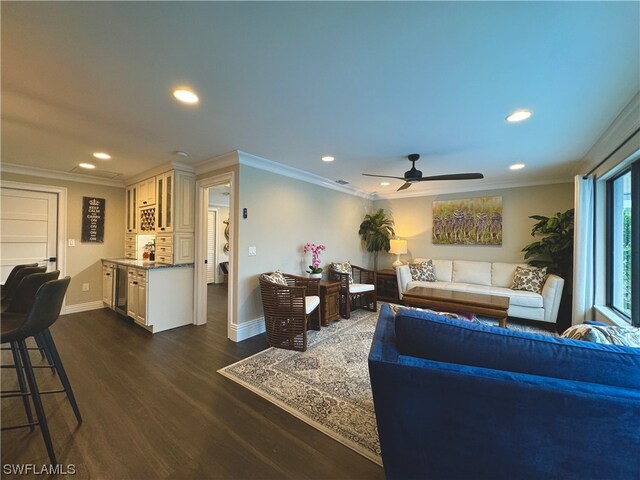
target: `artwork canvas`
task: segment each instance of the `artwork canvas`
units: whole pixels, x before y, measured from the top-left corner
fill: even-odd
[[[498,196],[482,197],[454,200],[433,201],[433,217],[432,240],[433,244],[460,245],[502,245],[502,197]]]

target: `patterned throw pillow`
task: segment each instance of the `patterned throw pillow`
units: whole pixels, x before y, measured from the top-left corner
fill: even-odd
[[[561,337],[598,343],[640,348],[640,328],[629,327],[607,326],[588,324],[582,324],[570,327],[562,333]]]
[[[544,285],[547,274],[546,273],[546,267],[541,268],[531,267],[523,267],[517,266],[515,272],[511,289],[515,290],[528,291],[536,293],[541,293]]]
[[[275,272],[269,275],[265,274],[263,276],[265,279],[273,283],[283,285],[288,285],[285,278],[279,270],[276,270]]]
[[[351,265],[349,261],[345,261],[347,262],[332,262],[331,266],[334,271],[341,273],[348,273],[349,275],[349,284],[353,284],[353,276],[352,269]]]
[[[431,260],[427,260],[429,261],[409,265],[410,273],[411,271],[412,280],[416,281],[420,281],[435,282],[436,278],[434,271],[433,264]]]

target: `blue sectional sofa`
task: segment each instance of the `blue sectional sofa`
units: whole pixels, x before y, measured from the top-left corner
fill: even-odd
[[[640,349],[597,344],[497,328],[452,319],[431,313],[401,309],[395,317],[387,304],[381,309],[369,357],[369,368],[385,473],[388,479],[640,479]]]

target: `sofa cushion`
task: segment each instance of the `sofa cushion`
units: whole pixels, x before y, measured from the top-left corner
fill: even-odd
[[[546,267],[541,268],[531,267],[516,267],[511,288],[515,290],[522,290],[537,293],[541,293],[546,279],[547,274]]]
[[[492,286],[510,288],[513,283],[513,278],[517,267],[519,266],[525,268],[529,265],[526,264],[510,263],[494,262],[492,265],[491,282]]]
[[[331,267],[334,270],[339,273],[348,273],[349,275],[349,284],[353,283],[353,273],[350,261],[346,261],[344,262],[332,262]]]
[[[453,262],[450,260],[446,260],[430,259],[432,262],[435,275],[437,281],[446,282],[452,282],[452,274]],[[430,260],[428,259],[418,258],[414,258],[410,263],[420,263],[425,262]]]
[[[509,288],[499,287],[491,287],[489,292],[493,295],[509,296],[510,301],[510,305],[514,305],[526,307],[539,308],[544,308],[544,300],[541,294],[527,291],[513,290]]]
[[[395,324],[396,342],[399,353],[431,360],[557,378],[639,389],[640,385],[640,349],[611,345],[606,345],[517,331],[454,320],[427,312],[413,311],[404,311],[396,315]]]
[[[640,348],[640,328],[611,326],[607,325],[582,324],[570,327],[562,333],[561,337],[612,345],[619,345],[631,347]]]
[[[276,270],[276,271],[270,274],[263,274],[262,277],[266,280],[273,283],[286,286],[288,285],[286,280],[282,273],[278,270]]]
[[[437,280],[434,273],[433,264],[431,260],[420,263],[413,263],[409,265],[409,267],[411,274],[412,280],[420,281],[433,282]]]
[[[455,260],[453,263],[453,267],[452,282],[457,283],[467,283],[481,285],[491,286],[491,263],[487,262],[463,261]]]

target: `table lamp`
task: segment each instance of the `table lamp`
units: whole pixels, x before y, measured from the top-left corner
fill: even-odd
[[[390,248],[389,252],[393,254],[398,255],[396,261],[392,264],[394,268],[396,268],[404,264],[402,262],[400,259],[400,255],[407,253],[407,240],[395,239],[390,241]]]

